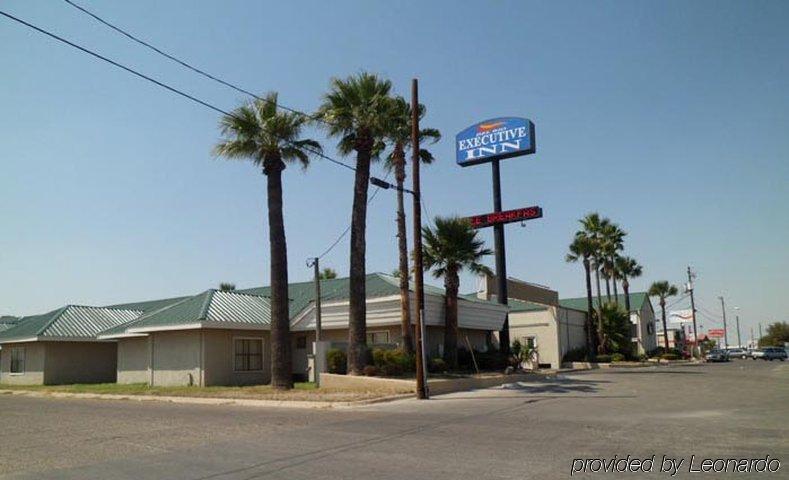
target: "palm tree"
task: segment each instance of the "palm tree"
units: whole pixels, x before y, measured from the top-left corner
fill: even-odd
[[[587,310],[588,312],[586,325],[587,343],[587,349],[590,354],[595,351],[594,335],[595,330],[593,322],[593,318],[595,314],[592,297],[591,272],[591,259],[595,253],[595,243],[583,232],[578,232],[569,247],[569,252],[565,258],[567,262],[576,262],[581,260],[584,268],[586,286],[587,302]]]
[[[392,102],[392,121],[387,137],[393,144],[393,150],[387,159],[386,167],[394,170],[397,187],[397,214],[396,218],[399,256],[399,266],[398,273],[401,301],[401,333],[403,340],[403,350],[407,353],[413,353],[409,283],[409,275],[406,222],[404,203],[404,186],[406,175],[406,165],[405,150],[411,143],[411,130],[412,110],[409,103],[403,98],[398,96]],[[426,128],[419,131],[420,146],[424,140],[434,144],[442,137],[438,129]],[[421,163],[429,164],[433,162],[434,157],[428,150],[420,148],[419,155]],[[425,114],[425,107],[420,104],[419,111],[420,120]]]
[[[337,278],[338,274],[337,273],[334,269],[330,268],[325,268],[320,272],[319,277],[319,279],[322,280],[334,279]]]
[[[424,241],[423,256],[425,267],[432,270],[435,278],[444,277],[445,295],[444,360],[451,369],[457,368],[458,310],[459,272],[465,268],[474,273],[481,274],[488,274],[492,273],[488,267],[479,263],[482,257],[493,254],[491,250],[484,247],[484,241],[477,237],[477,232],[466,219],[455,217],[435,217],[435,230],[425,226],[422,233]]]
[[[616,224],[609,221],[601,227],[601,247],[603,259],[603,266],[606,283],[606,291],[609,301],[611,301],[609,280],[613,281],[614,298],[616,303],[618,303],[617,296],[617,292],[615,266],[615,260],[624,245],[624,238],[627,234]]]
[[[262,170],[267,179],[268,220],[270,245],[271,311],[272,315],[271,324],[272,387],[279,389],[289,389],[293,387],[289,332],[289,314],[287,252],[283,213],[282,184],[282,174],[287,162],[299,162],[304,169],[309,165],[309,153],[320,152],[321,146],[315,140],[301,138],[302,128],[308,119],[303,115],[277,111],[277,93],[269,93],[265,97],[243,105],[221,118],[220,127],[223,138],[214,148],[215,155],[233,159],[247,159]]]
[[[667,329],[665,305],[667,298],[678,294],[678,290],[676,286],[672,285],[667,281],[653,282],[648,291],[648,295],[652,296],[656,296],[660,298],[659,302],[662,310],[662,320],[664,339],[664,347],[667,352],[669,349],[669,345]]]
[[[603,265],[604,257],[602,249],[602,232],[610,222],[607,218],[603,218],[596,212],[592,212],[580,220],[582,227],[582,231],[594,245],[594,254],[591,256],[592,264],[595,274],[597,301],[597,314],[598,322],[601,317],[601,310],[602,302],[600,286],[600,271]]]
[[[642,266],[638,264],[636,260],[630,257],[624,256],[626,257],[617,257],[616,269],[622,281],[622,285],[625,299],[625,308],[630,315],[629,281],[630,279],[640,277],[643,272]]]
[[[330,136],[339,137],[338,150],[344,155],[356,153],[356,164],[351,224],[349,288],[349,343],[347,353],[348,374],[360,376],[367,361],[366,328],[366,272],[365,268],[366,246],[366,218],[371,162],[377,159],[383,147],[383,142],[389,131],[391,106],[391,82],[369,73],[363,72],[344,79],[332,79],[330,88],[316,114],[317,118],[325,122]]]

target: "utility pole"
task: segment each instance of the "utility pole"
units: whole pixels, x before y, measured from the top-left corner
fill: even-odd
[[[740,308],[739,307],[735,307],[736,317],[736,328],[738,344],[737,346],[740,347],[742,346],[741,342],[740,329],[739,316],[739,312]]]
[[[752,349],[754,342],[754,333],[752,325],[750,328],[750,345]]]
[[[419,116],[418,81],[415,77],[412,81],[412,96],[411,100],[412,126],[411,137],[412,152],[413,212],[414,234],[414,286],[415,292],[417,325],[416,332],[416,371],[417,399],[429,399],[426,377],[425,348],[424,307],[424,280],[422,246],[421,201],[419,142]]]
[[[760,321],[759,326],[759,339],[757,341],[757,345],[763,336],[762,329],[762,325]]]
[[[724,338],[724,342],[723,347],[724,349],[728,347],[727,327],[726,312],[725,308],[724,297],[723,296],[719,296],[721,303],[723,319]]]
[[[696,275],[692,271],[690,265],[687,267],[688,281],[688,290],[690,294],[691,307],[692,313],[693,330],[694,338],[694,354],[695,352],[695,346],[698,346],[699,342],[698,337],[696,317],[696,313],[694,295],[694,288],[693,279]]]
[[[320,278],[319,257],[315,257],[308,260],[306,265],[314,267],[314,287],[315,291],[314,295],[315,311],[315,338],[313,354],[315,358],[314,365],[314,377],[316,385],[320,386],[320,371],[318,368],[318,362],[317,358],[322,335],[321,314],[321,301]]]

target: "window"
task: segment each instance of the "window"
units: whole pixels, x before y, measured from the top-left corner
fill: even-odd
[[[536,348],[537,338],[533,336],[528,336],[530,337],[523,337],[522,340],[522,344],[527,347],[531,349]]]
[[[307,341],[307,337],[305,336],[300,336],[296,338],[296,349],[306,349]]]
[[[389,343],[389,331],[378,331],[376,332],[367,332],[367,344],[370,345],[386,344]]]
[[[236,338],[234,341],[234,370],[244,372],[261,371],[263,368],[263,338]]]
[[[11,358],[10,365],[10,373],[15,374],[20,374],[24,373],[25,369],[25,347],[13,347],[10,354]]]

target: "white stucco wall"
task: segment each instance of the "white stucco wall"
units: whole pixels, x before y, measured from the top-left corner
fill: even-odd
[[[655,325],[655,314],[650,302],[646,300],[639,311],[635,312],[631,312],[631,322],[636,324],[638,337],[634,340],[637,346],[638,354],[645,354],[653,350],[658,346],[658,342]]]
[[[151,337],[132,337],[118,339],[117,344],[117,383],[123,384],[140,383],[150,383],[150,342]]]
[[[558,368],[561,360],[559,334],[556,319],[556,312],[555,307],[547,307],[545,310],[509,313],[510,341],[517,339],[523,343],[526,337],[535,337],[538,354],[538,362],[542,364],[550,364],[552,368]]]
[[[39,385],[44,383],[45,359],[45,347],[43,343],[37,342],[30,342],[28,343],[11,343],[3,345],[3,354],[0,358],[0,383],[15,385]],[[20,374],[10,374],[11,350],[16,347],[23,347],[25,350],[25,371]]]
[[[270,383],[271,365],[270,334],[265,331],[235,330],[222,330],[208,329],[203,331],[204,357],[204,386],[225,385],[257,385]],[[251,372],[240,372],[234,370],[234,348],[233,343],[236,338],[263,339],[263,363],[261,371]]]
[[[201,334],[199,330],[183,330],[175,331],[155,332],[151,334],[152,339],[153,363],[152,384],[156,386],[169,386],[200,385],[201,377]]]

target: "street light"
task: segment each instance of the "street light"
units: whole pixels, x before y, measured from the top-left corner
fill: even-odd
[[[428,399],[427,380],[427,364],[425,363],[426,355],[426,336],[424,316],[424,310],[423,283],[421,281],[415,284],[415,295],[417,299],[418,310],[417,323],[418,332],[416,345],[417,385],[417,397],[421,399]],[[420,196],[415,192],[405,188],[399,187],[384,180],[374,177],[370,177],[370,183],[382,189],[393,189],[413,195],[416,203]],[[417,252],[415,250],[414,261],[421,262],[421,251]],[[415,267],[415,280],[422,270]],[[421,241],[415,242],[418,247],[421,250]],[[418,231],[415,235],[419,235]]]

